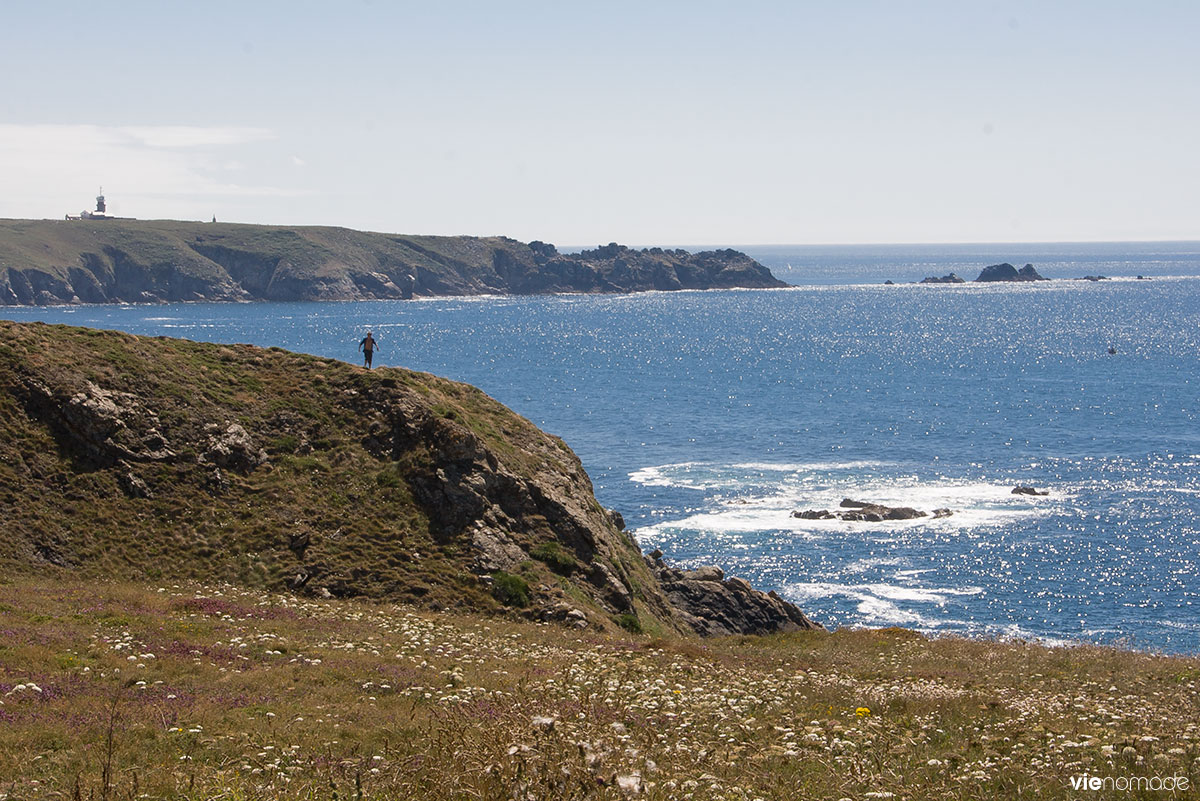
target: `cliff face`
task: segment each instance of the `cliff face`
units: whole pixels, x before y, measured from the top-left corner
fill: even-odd
[[[132,220],[30,221],[0,220],[0,305],[40,305],[68,303],[265,300],[279,301],[384,299],[444,295],[598,292],[785,286],[764,267],[738,251],[634,250],[614,244],[577,254],[560,254],[554,246],[539,242],[525,244],[507,238],[399,236],[325,227],[290,227]]]
[[[505,608],[582,627],[624,626],[662,632],[748,633],[811,627],[798,609],[717,571],[681,573],[644,557],[616,514],[600,507],[579,461],[567,446],[472,387],[396,368],[370,372],[336,361],[243,345],[225,346],[56,326],[0,322],[0,566],[7,572],[65,571],[128,578],[200,578],[324,595],[396,598],[440,608],[495,611]]]

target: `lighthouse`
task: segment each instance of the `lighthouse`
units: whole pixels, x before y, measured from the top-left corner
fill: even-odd
[[[132,218],[120,218],[111,216],[107,214],[106,201],[102,186],[99,193],[96,197],[95,210],[91,211],[83,210],[78,216],[66,215],[66,220],[102,220],[125,219],[134,219]]]

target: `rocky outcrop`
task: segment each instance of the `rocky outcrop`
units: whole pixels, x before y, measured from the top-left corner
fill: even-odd
[[[840,506],[844,511],[815,510],[793,511],[792,518],[811,520],[831,520],[835,519],[854,522],[876,522],[909,520],[926,517],[930,514],[910,507],[893,507],[846,498],[841,501]],[[949,517],[954,513],[949,509],[942,508],[933,510],[932,515],[934,519]]]
[[[200,458],[220,467],[233,469],[243,473],[248,473],[267,462],[268,458],[266,451],[256,446],[252,438],[241,425],[234,423],[227,423],[223,425],[211,424],[206,427],[208,434],[207,447]]]
[[[986,266],[974,281],[979,282],[1027,282],[1048,280],[1038,273],[1032,264],[1027,264],[1019,270],[1009,263]]]
[[[726,578],[719,567],[709,566],[689,571],[671,567],[663,563],[661,550],[645,557],[670,601],[692,630],[704,636],[724,636],[738,634],[756,634],[819,629],[823,628],[806,617],[800,609],[782,598],[775,592],[764,593],[754,590],[748,582],[739,578]]]
[[[923,279],[918,283],[925,284],[962,284],[966,281],[952,272],[947,275],[942,277],[930,276]]]
[[[171,460],[175,455],[160,432],[161,424],[156,414],[144,406],[138,397],[131,393],[107,390],[82,377],[60,383],[42,377],[26,376],[18,391],[26,406],[43,415],[63,445],[91,462],[110,465],[126,460],[135,462]]]
[[[1021,485],[1013,488],[1012,494],[1016,495],[1033,496],[1048,496],[1050,493],[1046,490],[1038,490],[1034,487]]]
[[[695,253],[657,248],[636,250],[613,243],[578,253],[561,253],[552,245],[537,241],[526,244],[504,237],[436,237],[388,235],[333,228],[263,226],[127,220],[81,221],[0,221],[0,306],[125,302],[406,299],[416,296],[496,294],[603,293],[744,287],[761,288],[786,286],[761,264],[733,249]]]

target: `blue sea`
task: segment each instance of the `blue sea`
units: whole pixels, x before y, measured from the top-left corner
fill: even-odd
[[[377,363],[420,369],[475,384],[570,444],[582,458],[603,504],[622,512],[644,548],[684,566],[716,564],[764,589],[775,589],[828,627],[900,625],[928,632],[1107,644],[1177,653],[1200,653],[1200,242],[1155,244],[744,248],[795,286],[786,289],[664,293],[617,296],[498,297],[342,303],[4,308],[0,316],[225,342],[248,342],[356,361],[356,344],[369,327],[381,342]],[[879,523],[795,519],[792,510],[835,508],[844,498],[954,512],[949,518]],[[902,283],[953,271],[969,279],[995,261],[1031,262],[1049,279],[1110,276],[1102,282],[1055,280],[1041,284],[925,286]],[[1039,498],[1011,494],[1017,484],[1049,491]]]

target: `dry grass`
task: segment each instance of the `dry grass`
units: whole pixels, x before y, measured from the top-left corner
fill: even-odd
[[[1053,650],[1030,644],[925,639],[898,629],[704,641],[606,635],[490,618],[461,617],[369,602],[313,601],[224,586],[36,583],[27,579],[0,588],[0,799],[57,798],[318,799],[548,799],[645,797],[653,799],[934,798],[1071,798],[1071,776],[1179,776],[1200,782],[1199,661],[1085,647]],[[1194,793],[1150,792],[1147,798],[1194,798]]]

